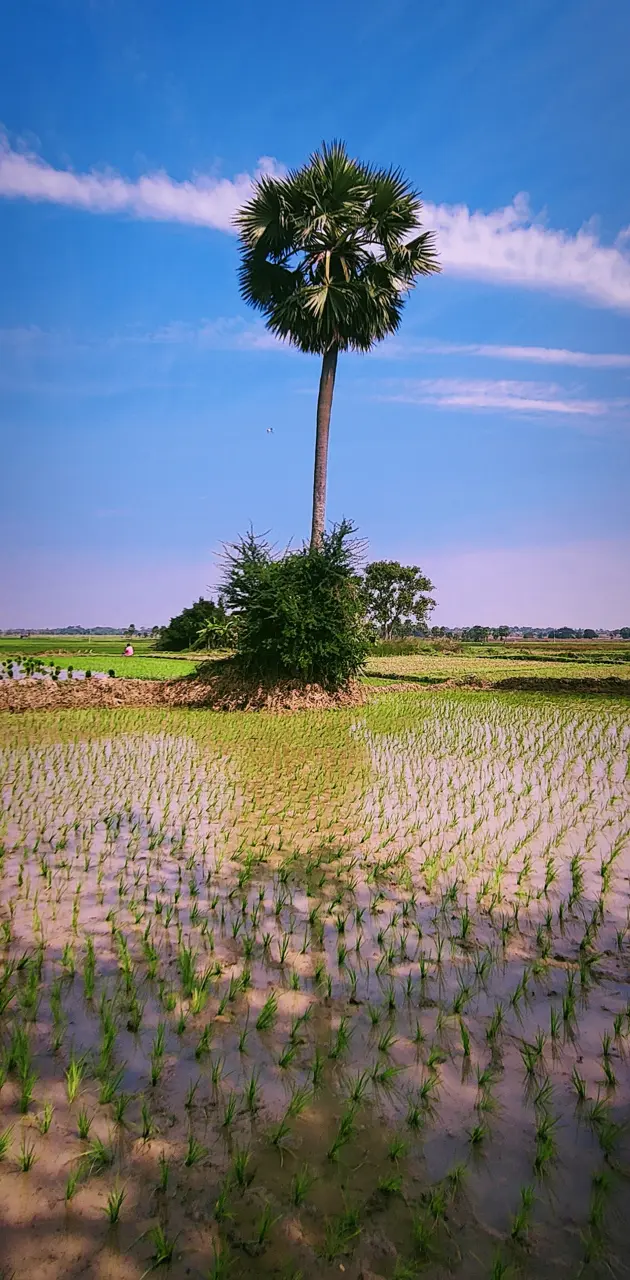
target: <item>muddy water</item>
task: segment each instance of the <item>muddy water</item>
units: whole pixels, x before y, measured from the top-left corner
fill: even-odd
[[[439,694],[417,699],[403,695],[357,711],[279,718],[198,713],[73,713],[0,726],[0,788],[4,816],[0,919],[2,1035],[0,1133],[12,1128],[0,1166],[0,1264],[6,1276],[140,1277],[152,1267],[179,1276],[447,1276],[627,1275],[630,1089],[630,829],[627,709],[612,702]],[[107,1201],[123,1189],[119,1221],[108,1222]],[[32,1144],[34,1164],[20,1168]]]

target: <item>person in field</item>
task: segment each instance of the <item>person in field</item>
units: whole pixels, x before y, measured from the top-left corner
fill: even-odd
[[[128,642],[123,652],[123,656],[133,656],[134,652],[133,646]]]

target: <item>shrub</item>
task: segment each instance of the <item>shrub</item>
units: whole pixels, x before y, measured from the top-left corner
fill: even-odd
[[[221,624],[226,622],[226,615],[222,605],[202,597],[171,619],[168,625],[161,629],[157,647],[162,650],[174,652],[196,647],[200,632],[211,623]]]
[[[344,520],[323,537],[320,547],[306,548],[275,558],[269,545],[251,533],[226,549],[226,567],[222,593],[227,607],[236,619],[236,663],[244,675],[264,680],[295,679],[337,690],[359,673],[369,647],[364,618],[364,605],[357,563],[358,547],[351,537],[355,528]]]

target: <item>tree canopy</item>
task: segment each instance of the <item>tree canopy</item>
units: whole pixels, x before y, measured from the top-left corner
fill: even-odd
[[[222,604],[200,597],[197,601],[172,618],[167,626],[161,629],[159,639],[159,648],[173,652],[195,647],[199,639],[199,633],[210,623],[220,624],[226,622],[226,613]]]
[[[377,629],[382,640],[410,631],[409,623],[424,627],[428,616],[435,605],[435,600],[427,594],[435,588],[419,566],[406,566],[394,561],[375,561],[366,566],[364,576],[364,586],[368,618]]]
[[[269,330],[307,352],[323,354],[334,344],[340,350],[369,351],[375,343],[399,328],[405,295],[419,275],[427,275],[439,270],[434,248],[434,233],[420,230],[420,196],[398,168],[381,168],[350,158],[343,143],[335,142],[314,153],[302,168],[290,171],[285,177],[261,176],[251,199],[236,215],[242,254],[239,278],[242,298],[264,314]]]

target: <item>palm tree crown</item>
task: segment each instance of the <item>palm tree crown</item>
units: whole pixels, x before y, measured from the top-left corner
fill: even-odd
[[[239,277],[242,298],[264,314],[269,330],[307,352],[323,354],[331,349],[367,351],[377,342],[395,331],[400,324],[405,293],[412,287],[416,277],[439,271],[431,231],[420,231],[421,200],[398,169],[379,169],[351,159],[342,143],[336,142],[314,153],[306,165],[282,178],[262,176],[250,201],[236,214],[242,253]]]

